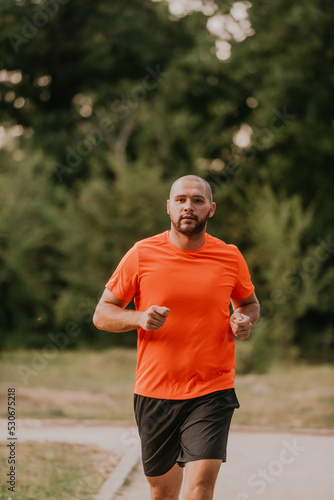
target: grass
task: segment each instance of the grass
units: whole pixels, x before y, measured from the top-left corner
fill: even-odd
[[[132,398],[136,360],[136,351],[131,349],[114,348],[103,352],[81,351],[57,351],[53,359],[47,359],[43,351],[23,351],[2,353],[0,361],[0,393],[5,396],[8,387],[15,386],[17,394],[17,418],[57,418],[119,420],[126,420],[134,423]],[[236,375],[237,394],[242,407],[234,413],[233,424],[239,425],[281,428],[293,428],[334,429],[334,367],[330,365],[313,365],[298,364],[289,366],[276,366],[267,374]],[[0,416],[7,417],[6,409],[2,406]]]
[[[236,381],[237,393],[241,406],[233,418],[233,423],[240,425],[251,425],[263,427],[288,428],[295,429],[302,428],[325,429],[334,429],[334,367],[329,365],[312,366],[304,365],[294,366],[276,366],[267,374],[257,375],[253,374],[237,376]]]
[[[114,468],[119,458],[118,454],[91,446],[75,444],[48,442],[43,443],[32,441],[19,441],[17,445],[16,486],[15,493],[8,491],[6,481],[2,481],[0,488],[0,498],[18,500],[42,500],[46,498],[50,500],[92,500]],[[5,446],[0,451],[0,473],[2,478],[6,478],[9,468],[7,461],[8,453]]]
[[[11,385],[16,388],[18,411],[18,416],[22,418],[53,418],[58,417],[79,419],[128,420],[133,419],[132,396],[136,362],[136,354],[135,350],[119,349],[110,349],[103,352],[81,351],[57,351],[54,359],[47,359],[42,351],[23,351],[3,353],[0,360],[0,386],[1,394],[6,394],[7,388]],[[3,407],[0,416],[6,416]]]

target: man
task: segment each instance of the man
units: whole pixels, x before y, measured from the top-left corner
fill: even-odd
[[[237,248],[207,234],[206,229],[208,219],[214,215],[216,206],[213,201],[210,185],[200,177],[188,175],[176,180],[171,188],[167,209],[171,222],[171,230],[138,242],[123,258],[109,281],[97,307],[93,321],[98,329],[114,332],[124,332],[138,328],[138,347],[134,402],[136,419],[141,439],[144,471],[151,486],[151,500],[178,500],[185,468],[184,500],[211,500],[220,464],[226,460],[226,445],[232,414],[239,404],[234,391],[234,336],[246,340],[259,315],[259,306],[245,261]],[[134,296],[136,311],[124,309]],[[231,302],[234,311],[231,317],[229,307]]]

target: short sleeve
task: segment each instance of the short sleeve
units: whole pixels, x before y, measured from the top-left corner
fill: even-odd
[[[127,303],[129,303],[135,295],[138,289],[138,257],[136,245],[135,244],[124,256],[111,277],[105,286],[119,299]]]
[[[247,264],[245,260],[240,251],[236,247],[239,265],[238,273],[236,277],[236,282],[233,289],[231,294],[231,298],[237,300],[243,300],[250,296],[254,292],[255,288],[251,280],[250,275]]]

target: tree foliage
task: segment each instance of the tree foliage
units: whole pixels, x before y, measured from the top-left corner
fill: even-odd
[[[204,2],[202,10],[176,14],[166,1],[48,0],[3,0],[0,6],[1,48],[0,90],[2,117],[0,132],[0,262],[1,328],[5,345],[45,346],[51,333],[66,331],[66,325],[75,324],[80,335],[70,336],[68,347],[123,342],[124,335],[102,335],[91,324],[91,316],[103,286],[122,256],[135,241],[169,228],[165,204],[171,182],[179,176],[191,172],[205,177],[212,186],[218,210],[207,228],[212,234],[239,246],[248,260],[262,307],[262,317],[244,359],[246,369],[260,368],[272,359],[298,355],[329,356],[333,349],[333,204],[333,99],[333,13],[332,5],[326,0],[254,2]]]

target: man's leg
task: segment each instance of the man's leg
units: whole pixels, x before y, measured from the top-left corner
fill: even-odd
[[[186,469],[185,478],[184,494],[183,499],[186,500],[212,500],[213,496],[214,488],[219,470],[222,462],[221,460],[211,459],[204,460],[200,460],[186,463],[185,468]]]
[[[150,477],[146,476],[151,488],[151,500],[178,500],[183,478],[183,469],[176,464],[167,473],[160,476]]]

